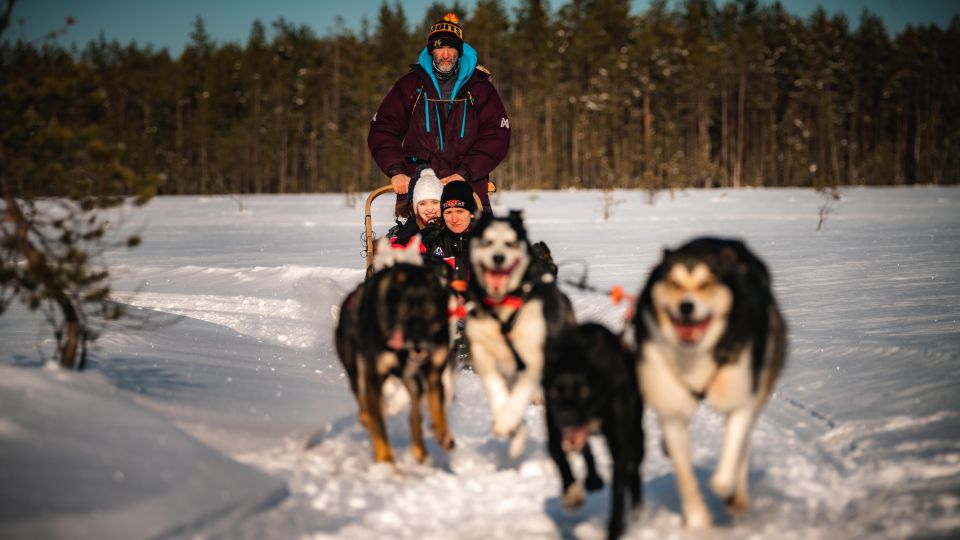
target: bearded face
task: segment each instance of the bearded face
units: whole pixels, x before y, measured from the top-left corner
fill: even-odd
[[[433,62],[434,67],[441,73],[449,73],[453,71],[457,64],[459,57],[457,49],[447,46],[443,46],[434,49],[432,52]]]

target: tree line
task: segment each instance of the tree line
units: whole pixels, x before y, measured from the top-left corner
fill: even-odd
[[[865,11],[856,24],[820,8],[804,20],[775,3],[739,0],[719,4],[711,0],[653,1],[646,11],[632,15],[629,0],[568,0],[553,10],[542,0],[523,0],[509,13],[501,0],[479,0],[471,11],[458,4],[435,3],[423,14],[407,14],[399,2],[384,2],[371,22],[365,19],[358,30],[347,28],[339,18],[323,36],[306,26],[282,19],[273,22],[270,39],[264,23],[255,20],[246,43],[216,43],[197,17],[187,46],[178,58],[152,47],[101,40],[68,50],[50,41],[5,43],[0,48],[2,131],[0,162],[8,191],[23,195],[59,195],[78,186],[96,193],[96,182],[123,182],[122,176],[95,177],[76,169],[77,147],[140,177],[157,179],[149,188],[163,194],[359,192],[387,183],[365,148],[368,123],[384,94],[415,60],[431,24],[449,10],[460,14],[466,40],[477,49],[508,109],[512,134],[511,154],[492,175],[502,189],[621,188],[669,189],[691,187],[892,185],[959,182],[960,166],[960,20],[955,16],[948,26],[910,26],[892,37],[877,16]]]

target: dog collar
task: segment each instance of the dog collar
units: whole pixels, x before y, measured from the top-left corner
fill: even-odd
[[[488,307],[509,307],[515,310],[519,310],[525,302],[521,297],[514,295],[509,295],[498,301],[494,300],[488,297],[484,299],[484,305]]]

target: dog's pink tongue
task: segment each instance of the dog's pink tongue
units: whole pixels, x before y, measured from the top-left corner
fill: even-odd
[[[565,451],[575,451],[581,449],[586,442],[589,435],[589,429],[586,427],[581,427],[567,427],[563,429],[562,434],[563,441],[562,446]]]
[[[403,335],[400,330],[395,330],[390,336],[387,342],[387,347],[394,350],[398,350],[403,349],[405,344]]]
[[[709,318],[699,323],[693,324],[674,324],[675,331],[679,339],[685,343],[692,344],[699,342],[705,332],[710,321]]]
[[[506,290],[508,275],[506,272],[488,272],[486,278],[487,285],[491,292],[495,294],[503,294]]]

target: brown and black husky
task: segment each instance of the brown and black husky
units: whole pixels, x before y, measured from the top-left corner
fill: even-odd
[[[338,353],[359,406],[360,420],[372,439],[375,462],[392,462],[393,458],[384,423],[384,386],[389,381],[399,380],[409,393],[412,455],[421,462],[428,456],[424,443],[420,398],[425,393],[432,418],[434,438],[443,449],[450,450],[455,445],[448,426],[445,408],[449,403],[444,394],[450,390],[448,356],[451,335],[448,311],[452,301],[447,264],[422,264],[418,242],[413,242],[404,250],[393,250],[385,244],[379,248],[374,273],[348,295],[342,306],[335,336]]]

